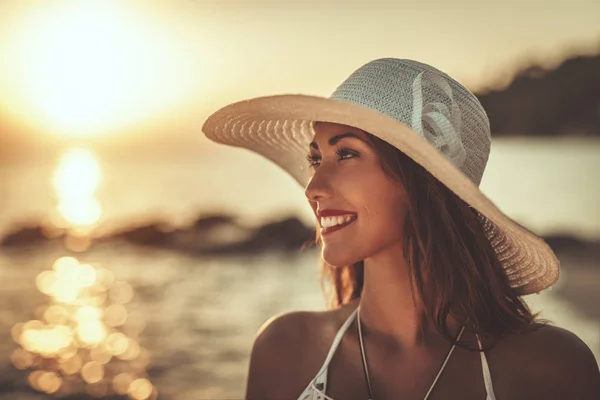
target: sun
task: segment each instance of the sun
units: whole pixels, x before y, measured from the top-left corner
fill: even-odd
[[[180,42],[170,34],[171,30],[151,15],[124,2],[95,1],[49,2],[26,11],[20,20],[13,25],[8,57],[11,67],[9,98],[19,102],[18,106],[21,116],[63,136],[90,136],[125,128],[186,99],[190,94],[189,76]]]

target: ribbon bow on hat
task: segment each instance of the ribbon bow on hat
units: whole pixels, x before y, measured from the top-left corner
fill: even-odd
[[[459,169],[466,160],[466,153],[460,136],[461,128],[461,113],[458,105],[453,97],[451,88],[447,81],[440,76],[423,71],[417,76],[413,82],[413,105],[412,128],[455,164]],[[438,102],[433,102],[423,105],[422,82],[424,73],[426,74],[425,79],[441,88],[450,100],[452,108],[451,111],[444,103]],[[432,134],[423,129],[423,120],[433,130],[434,134]]]

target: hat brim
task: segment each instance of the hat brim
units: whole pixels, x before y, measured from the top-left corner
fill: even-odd
[[[376,136],[397,148],[426,169],[464,201],[479,212],[488,238],[492,243],[509,279],[510,285],[521,295],[536,293],[553,285],[559,278],[559,262],[554,253],[543,240],[508,217],[480,191],[478,187],[440,152],[408,126],[376,111],[343,101],[308,95],[278,95],[255,98],[231,104],[212,114],[203,125],[202,130],[208,138],[218,143],[249,149],[269,159],[290,174],[304,187],[309,179],[308,164],[306,159],[313,136],[312,122],[317,121],[337,123],[352,126]]]

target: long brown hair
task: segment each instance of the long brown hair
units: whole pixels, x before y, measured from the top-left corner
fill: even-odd
[[[373,135],[367,134],[372,145],[381,158],[381,165],[385,173],[393,180],[404,186],[409,196],[409,208],[404,225],[404,252],[409,269],[413,298],[420,298],[427,314],[434,322],[437,330],[451,342],[466,348],[473,348],[455,340],[449,331],[446,320],[450,313],[466,321],[467,325],[484,338],[489,339],[492,345],[508,333],[524,329],[531,325],[537,318],[510,285],[507,277],[492,245],[486,236],[479,214],[421,166],[396,148]],[[338,307],[360,297],[363,288],[364,270],[364,261],[341,267],[334,267],[322,261],[322,285],[329,297],[331,307]],[[316,243],[321,243],[318,229]]]

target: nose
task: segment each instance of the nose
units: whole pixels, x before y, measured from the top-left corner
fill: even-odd
[[[332,193],[332,188],[324,168],[319,168],[313,175],[309,181],[305,189],[305,195],[309,201],[313,202],[317,202],[331,197]]]

